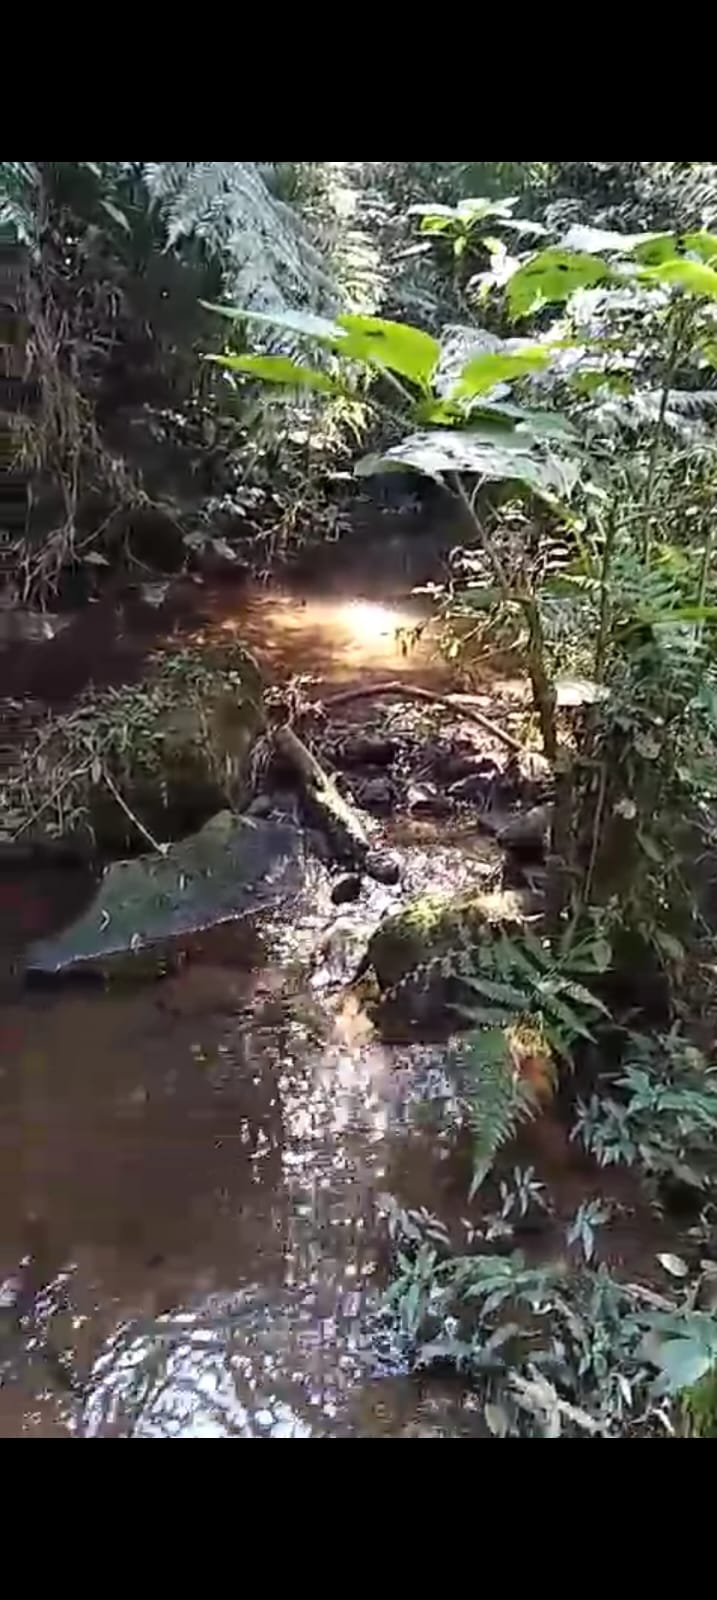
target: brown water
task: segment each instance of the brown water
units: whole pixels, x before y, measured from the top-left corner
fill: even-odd
[[[0,1434],[6,1436],[368,1436],[461,1433],[472,1421],[458,1393],[425,1394],[401,1372],[400,1352],[386,1348],[376,1310],[387,1260],[382,1206],[388,1193],[408,1204],[461,1204],[466,1173],[416,1115],[418,1079],[435,1070],[435,1051],[384,1047],[369,1037],[365,1020],[341,1008],[340,985],[358,956],[362,930],[331,907],[327,879],[317,866],[292,926],[265,926],[259,966],[240,928],[164,983],[122,991],[71,987],[35,995],[16,993],[2,1009],[0,1091]],[[207,627],[238,627],[277,679],[297,673],[339,686],[408,670],[395,630],[415,624],[419,607],[356,596],[305,597],[259,591],[254,596],[213,596]],[[399,891],[373,886],[361,903],[363,935],[397,898],[430,881],[479,881],[486,865],[473,846],[415,844],[407,848],[407,880]],[[4,937],[17,946],[64,913],[55,878],[37,899],[17,883],[3,886]],[[410,676],[426,682],[426,651],[411,657]]]
[[[475,836],[449,838],[401,838],[406,873],[400,890],[371,887],[350,915],[336,914],[323,870],[316,866],[290,925],[281,917],[261,928],[261,956],[241,928],[226,932],[177,976],[132,990],[68,988],[38,994],[12,993],[2,1013],[0,1084],[0,1435],[16,1437],[453,1437],[475,1431],[476,1413],[458,1387],[421,1387],[404,1373],[401,1350],[388,1342],[378,1307],[387,1267],[386,1196],[406,1206],[425,1205],[456,1224],[466,1212],[469,1152],[427,1124],[422,1096],[450,1097],[439,1047],[382,1045],[340,994],[368,933],[384,911],[418,888],[482,883],[492,862]],[[431,682],[435,671],[425,651],[406,660],[394,631],[417,617],[414,602],[380,603],[364,594],[304,597],[261,592],[249,597],[216,599],[207,626],[239,626],[275,676],[311,675],[338,686],[407,672],[414,681]],[[55,873],[34,898],[18,883],[3,888],[4,943],[16,945],[77,910]],[[550,1159],[576,1166],[562,1132],[546,1122],[543,1137],[558,1140]]]

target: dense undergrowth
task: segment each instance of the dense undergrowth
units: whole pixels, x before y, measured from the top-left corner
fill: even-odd
[[[717,167],[703,163],[488,163],[348,164],[378,242],[373,306],[351,298],[330,216],[340,164],[189,164],[7,163],[5,218],[28,251],[23,306],[37,395],[11,419],[15,466],[40,486],[38,504],[16,541],[15,599],[47,597],[72,573],[148,559],[137,530],[149,512],[177,533],[180,565],[221,536],[232,560],[248,539],[285,547],[287,533],[334,529],[347,499],[346,468],[353,458],[360,483],[393,472],[439,488],[462,519],[466,534],[434,599],[439,638],[463,683],[473,684],[489,654],[509,650],[532,689],[532,732],[553,769],[553,795],[544,895],[528,926],[475,931],[431,958],[461,984],[452,1051],[475,1141],[473,1194],[489,1192],[500,1147],[578,1071],[589,1089],[570,1110],[573,1137],[599,1164],[632,1166],[661,1216],[678,1200],[687,1211],[685,1256],[664,1256],[664,1290],[625,1281],[594,1258],[610,1215],[594,1196],[576,1214],[560,1259],[536,1264],[511,1247],[530,1208],[551,1201],[530,1178],[504,1178],[497,1214],[481,1209],[467,1248],[457,1252],[436,1221],[396,1211],[397,1274],[388,1299],[415,1365],[456,1367],[480,1392],[491,1434],[595,1436],[715,1431],[714,1157],[717,1097],[710,1057],[717,864],[717,589],[713,546],[717,501]],[[272,245],[262,258],[240,248],[261,219]],[[86,759],[118,777],[90,742]],[[153,441],[142,466],[140,438]]]

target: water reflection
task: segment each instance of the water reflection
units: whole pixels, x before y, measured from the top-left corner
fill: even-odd
[[[388,1428],[394,1393],[403,1429],[417,1425],[400,1372],[400,1351],[383,1349],[376,1311],[386,1247],[379,1206],[386,1190],[408,1205],[461,1206],[467,1181],[447,1139],[433,1137],[419,1108],[421,1077],[430,1076],[438,1102],[447,1091],[438,1049],[385,1047],[371,1037],[364,1018],[338,1001],[339,978],[330,953],[306,970],[305,957],[338,921],[318,867],[291,926],[277,918],[264,926],[265,966],[246,971],[246,941],[224,942],[221,964],[191,964],[179,976],[129,994],[68,992],[8,1008],[0,1100],[0,1280],[7,1280],[6,1305],[0,1305],[0,1434],[283,1437],[372,1435]],[[408,849],[408,886],[477,881],[485,865],[463,845]],[[365,933],[399,892],[376,885],[364,902]],[[464,1426],[458,1403],[454,1420],[433,1420],[439,1433]]]
[[[342,686],[360,678],[363,684],[375,679],[404,675],[437,681],[445,677],[432,655],[427,638],[418,642],[407,654],[406,641],[425,616],[425,607],[418,598],[391,602],[337,595],[308,598],[277,589],[252,591],[219,625],[228,632],[233,631],[254,649],[258,659],[274,676],[285,677],[297,672]]]

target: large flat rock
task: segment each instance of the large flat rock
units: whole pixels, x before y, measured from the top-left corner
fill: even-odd
[[[247,818],[222,811],[198,833],[169,848],[165,855],[154,854],[112,864],[105,874],[93,902],[82,916],[57,936],[37,941],[26,953],[26,971],[58,975],[81,965],[102,967],[118,958],[179,945],[190,937],[215,926],[271,908],[296,894],[304,881],[302,834],[289,824]]]

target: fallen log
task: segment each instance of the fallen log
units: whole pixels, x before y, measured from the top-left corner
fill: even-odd
[[[371,845],[357,814],[340,793],[313,754],[288,724],[283,724],[274,732],[274,740],[277,751],[293,768],[300,780],[310,821],[326,835],[337,859],[353,867],[362,868]]]
[[[443,695],[416,685],[406,684],[399,680],[345,690],[324,699],[319,703],[326,712],[358,699],[393,695],[407,699],[419,700],[445,708],[475,722],[514,753],[523,754],[524,746],[511,734],[497,725],[469,703],[469,697],[461,695]]]

